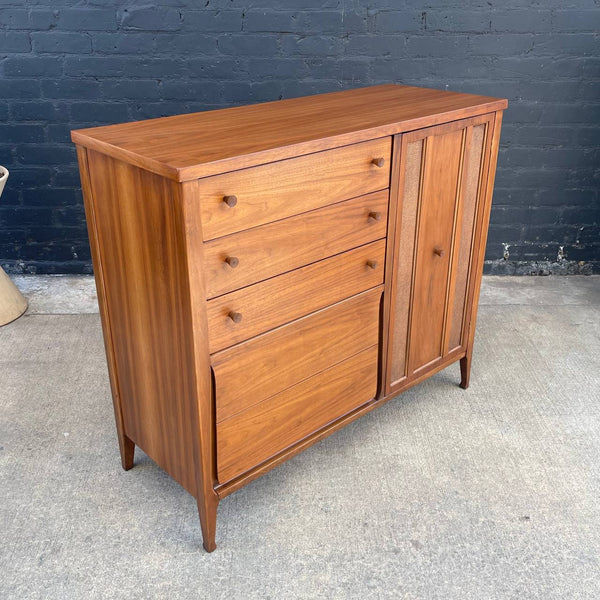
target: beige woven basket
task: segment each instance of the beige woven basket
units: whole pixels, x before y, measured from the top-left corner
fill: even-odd
[[[0,326],[4,325],[13,321],[23,314],[27,308],[28,302],[6,274],[0,266]],[[1,195],[9,174],[8,170],[4,167],[0,165],[0,197]]]

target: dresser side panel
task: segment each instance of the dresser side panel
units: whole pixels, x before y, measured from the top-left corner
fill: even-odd
[[[132,466],[135,447],[125,434],[122,405],[116,366],[114,348],[106,298],[102,259],[99,246],[95,212],[88,165],[88,152],[85,148],[77,146],[77,153],[88,235],[93,263],[98,302],[101,319],[104,343],[117,432],[123,468],[127,470]]]
[[[93,151],[87,151],[98,248],[102,266],[107,319],[111,337],[125,434],[193,495],[198,493],[193,453],[198,441],[198,419],[190,296],[180,190],[174,182]]]

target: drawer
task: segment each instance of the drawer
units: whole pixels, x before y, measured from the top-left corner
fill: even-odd
[[[245,409],[321,371],[378,342],[380,301],[382,286],[373,289],[216,354],[212,355],[211,360],[215,380],[216,420],[220,422]]]
[[[344,361],[218,424],[216,433],[217,445],[217,461],[218,481],[223,483],[243,473],[374,398],[377,386],[378,347],[372,346]]]
[[[388,190],[386,189],[262,226],[204,243],[204,268],[207,285],[207,297],[212,298],[305,265],[385,237],[387,226]]]
[[[212,239],[301,213],[389,187],[391,138],[386,137],[335,149],[219,175],[199,180],[199,196],[204,240]]]
[[[382,239],[267,280],[210,300],[207,304],[209,343],[209,351],[213,353],[260,334],[383,283],[383,279],[386,241]]]

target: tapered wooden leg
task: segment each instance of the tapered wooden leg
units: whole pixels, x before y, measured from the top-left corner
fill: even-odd
[[[460,387],[464,389],[468,388],[469,384],[471,365],[471,354],[469,353],[460,360],[460,364],[461,378]]]
[[[197,503],[203,539],[203,546],[207,552],[213,552],[216,548],[215,536],[216,536],[217,509],[218,505],[218,497],[213,493],[211,496],[205,499],[199,499]]]
[[[118,433],[119,443],[121,458],[122,468],[126,471],[132,468],[134,464],[135,443],[130,439],[122,433]]]

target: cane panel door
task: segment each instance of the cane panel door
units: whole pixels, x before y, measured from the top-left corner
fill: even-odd
[[[398,198],[393,249],[388,257],[392,264],[389,300],[389,323],[385,394],[391,393],[436,367],[450,354],[458,354],[465,345],[468,323],[470,288],[474,265],[476,234],[484,211],[486,178],[494,114],[415,131],[395,137],[394,143],[399,155],[396,191]]]

